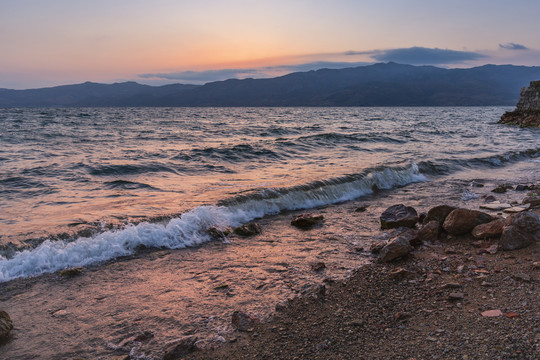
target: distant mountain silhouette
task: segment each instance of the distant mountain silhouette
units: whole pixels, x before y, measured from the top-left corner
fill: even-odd
[[[324,69],[306,72],[298,72],[275,78],[261,79],[228,80],[208,83],[202,86],[177,84],[156,87],[130,82],[109,85],[92,83],[28,90],[14,90],[0,89],[0,107],[53,106],[458,106],[515,105],[518,99],[520,88],[528,85],[530,81],[540,79],[540,67],[533,67],[506,65],[488,65],[467,69],[446,69],[430,66],[416,66],[391,63],[381,63],[373,65],[342,69]]]

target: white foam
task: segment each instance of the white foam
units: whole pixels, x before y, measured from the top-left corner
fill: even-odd
[[[349,200],[371,193],[373,186],[383,189],[389,189],[393,187],[426,180],[414,163],[410,167],[397,170],[388,168],[378,172],[373,172],[358,180],[334,184],[328,183],[322,186],[309,189],[292,190],[279,195],[250,200],[231,206],[200,206],[170,221],[166,225],[145,223],[130,225],[121,230],[105,232],[90,238],[80,238],[73,242],[55,241],[46,241],[36,248],[20,252],[10,259],[0,258],[0,283],[18,278],[53,272],[66,268],[91,265],[119,257],[133,254],[139,246],[176,249],[199,245],[212,239],[205,231],[211,227],[223,228],[229,226],[234,227],[265,215],[278,213],[284,210],[306,209]]]

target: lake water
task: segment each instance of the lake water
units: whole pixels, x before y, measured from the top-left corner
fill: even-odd
[[[484,172],[522,162],[534,162],[540,155],[540,131],[496,124],[506,107],[421,108],[75,108],[53,109],[0,109],[0,281],[55,271],[67,267],[88,265],[131,254],[142,246],[175,249],[193,246],[212,240],[206,231],[210,227],[223,228],[242,224],[254,219],[288,210],[307,209],[359,198],[379,189],[389,189],[446,176],[465,170]]]

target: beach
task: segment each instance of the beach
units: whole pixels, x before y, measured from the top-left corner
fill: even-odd
[[[49,229],[67,229],[64,241],[55,231],[49,238],[28,241],[16,230],[33,221],[28,214],[4,236],[0,308],[10,314],[14,324],[10,340],[2,345],[0,359],[130,358],[135,359],[162,359],[169,348],[185,337],[199,341],[195,351],[181,356],[215,358],[426,358],[435,347],[439,358],[512,358],[533,358],[537,355],[538,273],[532,264],[538,261],[537,245],[520,251],[480,255],[467,238],[444,239],[418,247],[408,258],[388,265],[378,264],[370,248],[373,243],[389,240],[395,233],[381,230],[379,216],[391,205],[404,204],[422,213],[442,204],[478,210],[489,194],[502,202],[521,202],[527,191],[510,190],[501,194],[490,192],[501,184],[538,184],[537,131],[495,125],[487,114],[497,113],[499,108],[441,109],[393,110],[394,120],[380,120],[381,109],[348,109],[338,113],[350,116],[340,125],[330,124],[335,133],[324,127],[326,112],[316,109],[319,125],[305,125],[308,136],[284,125],[276,130],[274,143],[293,143],[280,154],[280,146],[274,144],[272,157],[264,150],[254,162],[254,153],[242,146],[235,160],[229,160],[231,145],[214,165],[234,169],[234,173],[192,175],[188,188],[201,188],[190,198],[180,191],[175,196],[191,203],[178,207],[179,215],[159,209],[174,209],[171,192],[155,192],[163,184],[174,184],[170,170],[176,163],[163,160],[148,163],[148,153],[136,165],[101,165],[101,171],[78,172],[92,162],[74,159],[76,173],[92,183],[87,193],[100,184],[117,184],[111,188],[103,187],[104,196],[79,201],[90,204],[129,199],[122,207],[115,207],[121,221],[74,237],[65,223],[84,216],[93,221],[80,222],[77,227],[99,221],[93,206],[89,213],[63,212],[67,205],[55,199],[60,216],[50,216]],[[520,318],[497,317],[497,327],[512,324],[517,340],[507,339],[508,330],[493,331],[480,338],[494,324],[474,322],[491,306],[519,314]],[[258,222],[262,233],[244,237],[233,233],[221,238],[208,230],[217,226],[222,230],[249,222]],[[356,126],[387,121],[388,132],[396,121],[405,121],[401,114],[409,119],[383,137],[360,135]],[[324,221],[308,231],[291,226],[292,218],[305,212],[324,217]],[[252,330],[240,332],[230,319],[236,310],[258,319]],[[205,165],[192,159],[194,153],[206,154],[211,162],[223,146],[200,153],[200,144],[183,145],[182,152],[192,154],[183,164]],[[449,291],[440,288],[450,281],[460,281],[463,300],[448,301]],[[412,274],[403,281],[388,277],[399,266]],[[443,129],[439,137],[447,139],[446,147],[427,137],[438,126]],[[452,125],[467,122],[460,131],[436,120],[443,112]],[[285,162],[282,158],[293,148],[308,146],[310,151],[297,153]],[[520,269],[531,276],[530,282],[520,282],[512,277]],[[255,180],[245,175],[258,170],[274,179]],[[409,126],[420,117],[428,117],[421,132]],[[499,286],[477,287],[480,274]],[[260,128],[249,148],[272,143],[266,139],[260,142]],[[477,339],[487,340],[479,352],[472,347]],[[117,186],[119,181],[129,181],[147,186]],[[139,173],[140,165],[151,166],[154,172]],[[146,213],[141,219],[131,215],[134,208]],[[37,199],[35,194],[24,194],[27,203]],[[37,205],[36,222],[46,209]],[[459,147],[450,148],[452,141],[465,140]],[[202,182],[206,175],[223,181]],[[464,264],[466,272],[456,273],[457,265]],[[489,272],[475,274],[471,265]],[[41,199],[47,203],[50,195],[46,190]],[[190,178],[178,172],[175,179]],[[207,189],[209,201],[201,201]],[[509,294],[517,294],[505,306]],[[305,116],[306,109],[292,115]],[[290,109],[276,111],[285,116]],[[283,140],[285,130],[292,139]],[[227,178],[236,178],[234,187]],[[497,264],[506,267],[497,273]],[[488,347],[500,342],[504,347]]]

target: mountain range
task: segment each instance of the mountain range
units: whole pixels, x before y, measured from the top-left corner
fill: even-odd
[[[465,69],[448,69],[431,66],[416,66],[391,63],[379,63],[372,65],[340,69],[323,69],[305,72],[297,72],[269,79],[234,79],[212,82],[203,85],[175,84],[160,86],[152,86],[129,82],[106,84],[88,82],[80,84],[25,90],[0,89],[0,107],[46,107],[157,106],[384,106],[468,106],[515,105],[519,97],[520,88],[528,85],[530,81],[540,79],[540,66],[488,65]]]

